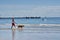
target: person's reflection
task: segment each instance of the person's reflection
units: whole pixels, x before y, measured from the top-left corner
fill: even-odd
[[[15,31],[17,30],[13,29],[12,30],[12,40],[15,40]],[[19,32],[22,32],[23,28],[18,28]]]
[[[15,29],[12,29],[12,40],[16,39],[15,38]]]

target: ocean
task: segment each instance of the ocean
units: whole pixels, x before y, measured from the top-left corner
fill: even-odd
[[[48,17],[46,18],[42,18],[38,19],[40,18],[36,19],[18,19],[20,18],[17,19],[16,17],[15,22],[18,24],[60,24],[60,17]],[[11,19],[0,19],[0,24],[10,24],[11,23]]]
[[[1,28],[11,28],[12,19],[4,19],[2,18],[2,19],[0,19],[0,40],[60,40],[60,17],[47,17],[47,18],[43,18],[43,17],[38,19],[17,19],[15,18],[14,20],[15,20],[16,24],[23,24],[25,26],[21,30],[12,30],[12,29],[1,29]],[[48,25],[48,26],[45,26],[45,25]],[[52,24],[54,24],[53,26]],[[42,26],[41,26],[42,25]],[[51,25],[52,25],[52,26]],[[57,26],[56,25],[57,25]],[[59,26],[58,25],[59,25]]]

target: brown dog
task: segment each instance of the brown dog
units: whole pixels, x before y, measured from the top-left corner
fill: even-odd
[[[18,28],[23,28],[25,26],[23,25],[18,25]]]

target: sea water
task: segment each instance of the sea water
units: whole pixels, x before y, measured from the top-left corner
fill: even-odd
[[[60,17],[48,17],[46,18],[42,18],[38,19],[40,18],[36,19],[15,19],[15,22],[18,24],[41,24],[39,23],[44,24],[44,23],[47,24],[60,24]],[[0,19],[0,24],[10,24],[12,20],[10,19]]]
[[[59,26],[55,27],[48,27],[50,26],[46,27],[42,26],[43,27],[37,26],[23,26],[25,27],[20,30],[10,30],[12,29],[8,30],[0,30],[0,40],[60,40],[60,27]],[[38,19],[14,19],[16,23],[17,24],[60,24],[60,18],[59,17],[55,17],[51,18],[53,17],[47,17],[49,18],[45,18],[44,21],[42,18]],[[12,20],[10,19],[0,19],[0,28],[11,28],[11,25],[7,25],[10,24],[12,23]]]

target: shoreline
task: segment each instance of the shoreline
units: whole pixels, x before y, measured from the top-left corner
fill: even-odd
[[[16,24],[16,26],[20,25],[29,26],[60,26],[60,24]],[[11,26],[11,24],[0,24],[0,26]]]

